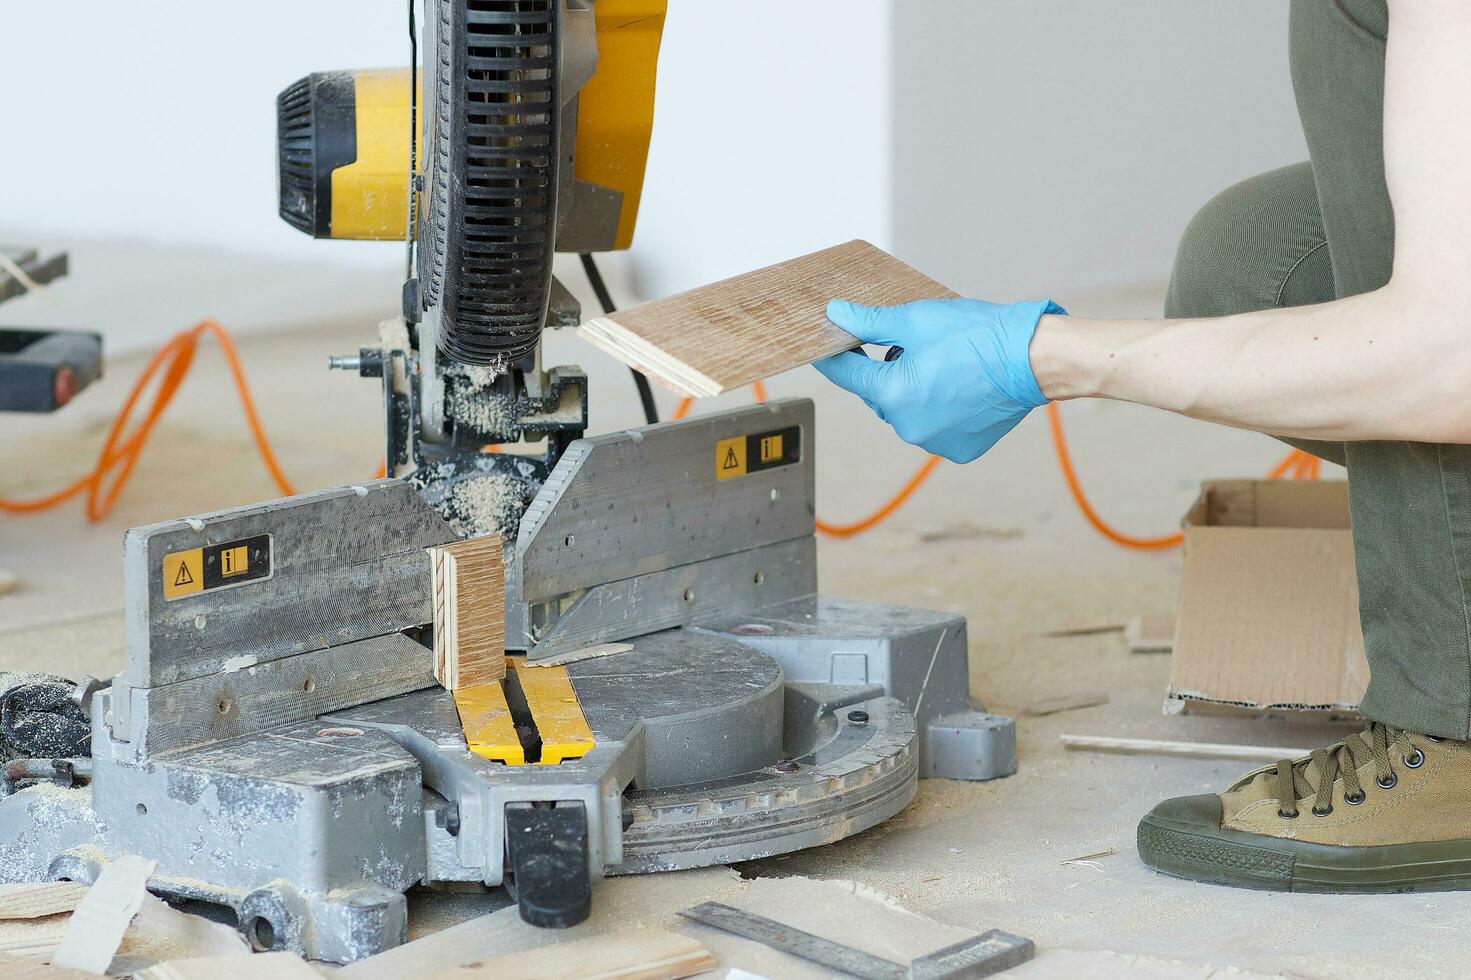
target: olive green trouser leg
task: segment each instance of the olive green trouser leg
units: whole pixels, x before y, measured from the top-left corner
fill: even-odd
[[[1195,215],[1181,239],[1163,311],[1168,318],[1223,316],[1266,309],[1326,302],[1335,298],[1332,268],[1311,163],[1304,162],[1252,177],[1218,194]],[[1344,444],[1288,438],[1283,441],[1334,463],[1345,464]]]
[[[1191,225],[1182,244],[1169,295],[1171,315],[1206,316],[1349,296],[1378,288],[1388,281],[1393,260],[1393,218],[1383,172],[1382,125],[1384,42],[1389,22],[1384,0],[1292,0],[1290,46],[1293,82],[1312,162],[1270,173],[1237,186],[1208,205]],[[1362,625],[1372,677],[1361,708],[1369,718],[1414,731],[1457,739],[1471,737],[1471,446],[1377,441],[1334,445],[1313,443],[1309,449],[1348,467]],[[1408,323],[1387,325],[1387,329],[1415,329]],[[1327,245],[1312,249],[1315,232]]]

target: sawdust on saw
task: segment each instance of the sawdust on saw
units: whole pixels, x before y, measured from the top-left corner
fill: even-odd
[[[501,372],[485,367],[467,366],[456,376],[447,399],[449,412],[459,422],[478,432],[495,433],[507,433],[513,430],[516,419],[514,400],[491,391],[492,384]]]
[[[452,527],[459,533],[466,535],[496,533],[513,536],[527,503],[528,487],[523,481],[498,473],[457,482],[451,491],[447,517]]]

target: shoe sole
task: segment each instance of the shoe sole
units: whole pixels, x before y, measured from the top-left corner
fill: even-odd
[[[1168,820],[1149,814],[1140,821],[1137,837],[1138,853],[1144,864],[1166,875],[1203,882],[1261,890],[1327,893],[1393,893],[1471,889],[1471,840],[1462,840],[1362,847],[1335,846],[1277,838]]]

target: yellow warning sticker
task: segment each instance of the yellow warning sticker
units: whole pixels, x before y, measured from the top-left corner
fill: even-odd
[[[717,441],[715,451],[715,473],[717,481],[745,475],[747,471],[747,438],[743,436]]]
[[[801,461],[801,430],[799,426],[790,426],[783,429],[718,440],[715,451],[715,473],[717,481],[749,475],[777,467],[792,465]]]
[[[243,545],[222,550],[220,556],[222,577],[231,577],[244,574],[249,571],[249,549]]]
[[[203,560],[203,548],[196,548],[187,551],[177,552],[165,555],[163,562],[163,591],[165,599],[172,599],[200,592],[204,587]]]
[[[761,437],[759,441],[759,455],[761,463],[769,463],[781,460],[783,456],[783,434],[779,432]]]
[[[162,564],[163,596],[165,600],[174,600],[217,589],[234,587],[264,580],[272,577],[272,542],[269,533],[251,537],[165,554]]]

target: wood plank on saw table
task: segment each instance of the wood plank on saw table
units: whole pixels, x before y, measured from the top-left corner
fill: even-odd
[[[505,589],[502,538],[498,535],[486,535],[426,549],[430,557],[434,611],[435,677],[449,691],[496,682],[506,677],[504,617]]]

